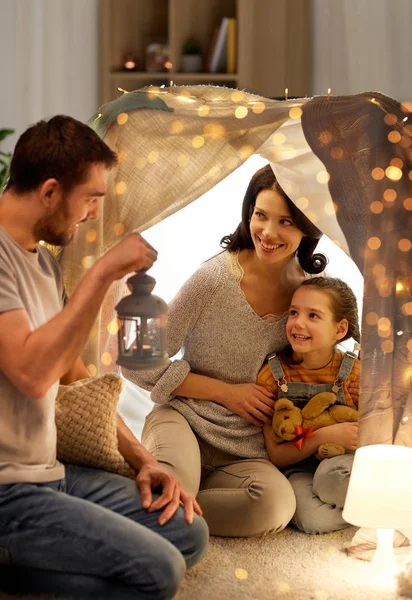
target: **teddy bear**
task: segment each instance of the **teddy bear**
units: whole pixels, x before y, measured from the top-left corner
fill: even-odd
[[[275,410],[272,423],[273,437],[276,443],[280,443],[284,441],[293,441],[295,446],[300,449],[304,438],[309,436],[315,430],[338,423],[358,421],[358,410],[345,405],[336,405],[336,395],[331,392],[322,392],[315,395],[301,410],[294,405],[292,401],[286,398],[278,399],[275,403]],[[320,460],[340,455],[345,453],[345,448],[338,444],[330,442],[321,444],[315,456]]]

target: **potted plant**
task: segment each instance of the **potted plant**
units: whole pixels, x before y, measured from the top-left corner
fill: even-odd
[[[0,149],[0,195],[6,182],[8,177],[8,173],[10,161],[13,153],[1,151]],[[7,137],[16,131],[12,129],[0,129],[0,143]]]
[[[202,59],[201,48],[200,44],[198,40],[194,38],[189,38],[185,43],[183,47],[181,61],[181,68],[182,72],[189,73],[200,72],[202,69]]]

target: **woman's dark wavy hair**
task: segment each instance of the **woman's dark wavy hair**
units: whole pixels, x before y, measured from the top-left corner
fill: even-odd
[[[245,194],[242,206],[242,219],[235,232],[222,238],[220,242],[221,247],[231,252],[254,247],[251,235],[249,222],[253,212],[258,194],[262,191],[272,189],[282,194],[288,206],[294,224],[304,235],[297,250],[297,256],[300,265],[304,271],[310,274],[319,274],[325,269],[328,259],[321,253],[313,254],[322,233],[293,203],[280,187],[276,179],[270,163],[256,172],[251,179]]]

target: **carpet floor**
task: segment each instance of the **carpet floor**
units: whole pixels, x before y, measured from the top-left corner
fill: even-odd
[[[305,535],[291,528],[288,528],[279,534],[258,538],[247,539],[211,538],[208,552],[204,560],[188,572],[176,596],[176,600],[342,600],[398,600],[395,584],[378,583],[372,573],[370,563],[350,558],[345,554],[344,543],[350,541],[356,529],[352,528],[320,536]]]
[[[339,532],[318,536],[305,535],[289,527],[279,534],[262,538],[236,539],[212,537],[206,558],[188,572],[174,600],[401,600],[395,589],[395,584],[379,583],[371,572],[371,563],[349,558],[345,553],[344,544],[350,541],[356,529],[352,528]],[[0,600],[13,600],[12,597],[0,592]],[[29,596],[20,596],[18,600],[29,600]]]

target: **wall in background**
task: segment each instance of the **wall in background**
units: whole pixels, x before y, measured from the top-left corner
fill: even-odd
[[[69,114],[85,122],[98,108],[98,12],[99,0],[0,0],[0,80],[2,84],[0,99],[0,127],[13,127],[20,134],[27,126],[41,118],[58,113]],[[381,91],[402,101],[412,100],[412,80],[409,76],[412,45],[409,26],[412,21],[412,0],[312,0],[312,94],[325,94],[330,86],[333,94],[350,94],[373,90]],[[4,149],[12,150],[16,139],[16,135],[4,144]]]
[[[412,38],[410,31],[412,20],[412,0],[312,0],[312,38],[313,42],[312,61],[312,95],[324,95],[330,87],[333,95],[346,95],[359,93],[365,91],[379,91],[401,101],[412,101],[412,80],[410,76],[410,62],[412,54]]]
[[[67,114],[85,122],[98,108],[98,23],[97,14],[98,0],[0,0],[0,79],[1,83],[0,106],[0,128],[14,128],[19,135],[31,124],[42,118],[46,118],[58,113]],[[17,134],[1,145],[3,149],[11,150],[17,138]]]

